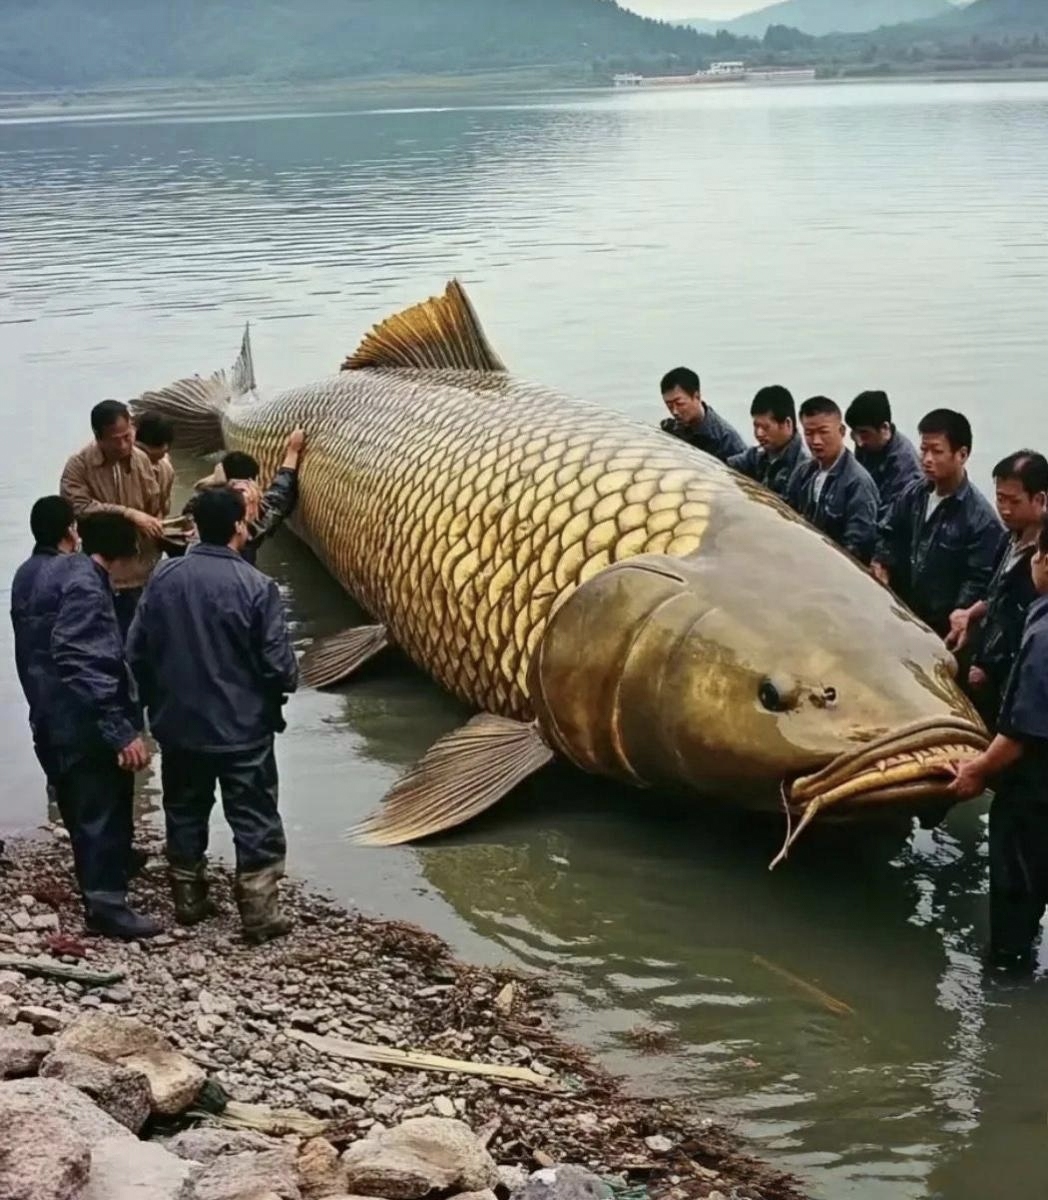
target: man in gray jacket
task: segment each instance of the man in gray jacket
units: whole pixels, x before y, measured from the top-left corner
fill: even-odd
[[[237,866],[236,897],[246,938],[256,944],[287,933],[290,926],[279,910],[277,885],[284,872],[286,843],[278,808],[278,780],[273,736],[285,728],[281,713],[284,700],[297,687],[297,666],[277,585],[246,562],[239,552],[249,536],[243,497],[229,487],[203,492],[195,503],[194,516],[200,539],[185,555],[161,566],[146,589],[128,639],[128,655],[162,753],[162,775],[170,877],[178,922],[190,926],[215,912],[208,895],[205,857],[216,782],[220,785],[225,814],[233,833]]]

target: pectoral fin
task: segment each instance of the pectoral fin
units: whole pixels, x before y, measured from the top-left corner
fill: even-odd
[[[341,682],[389,645],[389,635],[385,625],[372,625],[352,628],[314,642],[303,656],[300,666],[301,681],[308,687],[320,689]]]
[[[439,833],[463,823],[476,816],[510,793],[519,783],[551,760],[554,753],[543,739],[537,727],[483,713],[462,727],[438,740],[423,757],[387,794],[385,803],[352,831],[353,841],[367,845],[394,845]]]

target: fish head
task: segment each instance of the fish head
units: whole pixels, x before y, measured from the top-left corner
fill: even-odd
[[[734,797],[762,808],[783,798],[798,817],[833,807],[846,812],[865,805],[918,803],[945,796],[951,765],[986,747],[985,728],[955,682],[956,663],[941,641],[849,557],[820,545],[813,573],[787,553],[796,526],[784,525],[782,550],[764,559],[726,540],[694,557],[638,556],[610,566],[577,589],[551,618],[532,667],[538,717],[557,749],[585,769],[639,783]],[[822,540],[805,528],[803,539]]]

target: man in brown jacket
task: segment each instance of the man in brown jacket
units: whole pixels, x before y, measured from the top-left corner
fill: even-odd
[[[143,589],[160,557],[163,532],[160,489],[154,467],[146,453],[135,445],[134,431],[128,409],[122,402],[108,399],[95,406],[90,414],[94,440],[68,460],[62,473],[60,493],[72,505],[77,518],[106,511],[124,516],[134,524],[138,535],[138,555],[116,565],[111,575],[116,612],[122,635],[126,635]]]

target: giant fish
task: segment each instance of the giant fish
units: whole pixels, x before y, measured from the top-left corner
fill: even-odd
[[[245,449],[271,474],[290,430],[303,426],[308,437],[293,528],[374,621],[313,645],[303,659],[303,679],[317,687],[340,683],[388,646],[395,646],[478,715],[436,743],[355,832],[362,843],[393,844],[432,835],[478,815],[558,754],[583,770],[641,787],[786,811],[791,828],[784,851],[817,815],[947,808],[951,766],[986,747],[986,729],[954,681],[955,662],[940,640],[858,564],[764,489],[687,444],[605,409],[511,377],[492,348],[463,288],[453,280],[444,293],[377,324],[334,376],[263,398],[256,390],[248,334],[233,372],[183,380],[139,398],[134,408],[162,411],[175,421],[181,444],[201,452]]]

